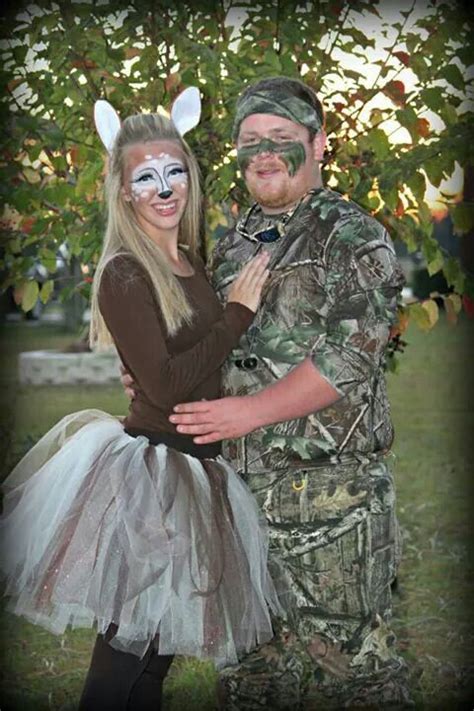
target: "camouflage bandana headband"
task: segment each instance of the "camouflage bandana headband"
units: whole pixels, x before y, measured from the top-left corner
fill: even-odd
[[[252,114],[258,113],[271,114],[279,116],[300,124],[317,132],[323,128],[322,123],[315,109],[304,101],[284,91],[274,90],[267,90],[252,94],[237,104],[236,114],[233,127],[233,139],[236,140],[240,129],[240,125],[245,118]]]

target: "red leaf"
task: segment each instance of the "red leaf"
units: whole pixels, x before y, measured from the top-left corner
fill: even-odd
[[[430,125],[429,121],[425,118],[418,118],[416,124],[416,129],[419,135],[423,137],[427,137],[430,133]]]
[[[82,58],[82,59],[73,60],[72,65],[74,68],[85,69],[93,69],[97,68],[97,64],[92,60],[86,58]]]
[[[466,294],[465,293],[462,297],[462,301],[464,309],[464,310],[469,318],[474,318],[474,301],[471,297]]]
[[[7,85],[8,90],[11,92],[18,86],[25,81],[24,80],[23,78],[18,78],[10,81]]]
[[[397,57],[405,66],[409,66],[410,62],[410,57],[408,53],[401,51],[397,51],[399,52],[394,52],[393,55]]]
[[[32,228],[36,221],[36,218],[32,216],[23,219],[21,223],[21,229],[25,234],[29,234],[31,232]]]
[[[334,16],[338,17],[340,14],[343,8],[343,2],[339,1],[338,3],[337,1],[335,2],[329,6],[329,12]]]
[[[137,56],[141,56],[142,50],[136,47],[130,47],[125,49],[125,55],[126,59],[131,59]]]
[[[340,102],[335,102],[333,105],[335,110],[340,112],[341,111],[346,107],[346,105]]]
[[[396,80],[387,83],[383,89],[383,92],[397,105],[404,107],[405,105],[405,86],[403,82]]]
[[[168,75],[164,81],[165,89],[168,94],[170,93],[180,84],[181,78],[180,74],[177,72]]]
[[[398,217],[404,216],[403,215],[405,211],[405,207],[404,204],[400,198],[399,199],[394,214]]]

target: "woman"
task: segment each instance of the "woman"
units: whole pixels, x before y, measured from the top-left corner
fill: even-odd
[[[266,566],[267,545],[262,520],[249,490],[219,454],[219,446],[196,446],[190,437],[176,434],[168,419],[174,404],[186,398],[215,398],[219,393],[219,367],[253,319],[267,274],[265,254],[247,265],[235,283],[223,310],[205,277],[203,264],[197,254],[200,217],[199,175],[195,158],[171,121],[157,115],[140,115],[126,118],[114,143],[107,179],[108,224],[103,249],[94,281],[91,334],[93,344],[115,343],[121,358],[136,383],[136,394],[124,423],[101,411],[87,411],[67,416],[36,445],[8,478],[4,518],[4,569],[9,576],[7,594],[13,595],[12,610],[59,634],[68,626],[97,626],[99,632],[80,706],[85,711],[111,709],[159,709],[162,682],[175,653],[212,659],[217,665],[233,663],[239,654],[272,637],[267,602],[276,612],[280,609]]]

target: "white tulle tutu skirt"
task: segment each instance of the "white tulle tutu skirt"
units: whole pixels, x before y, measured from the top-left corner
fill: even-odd
[[[5,498],[0,527],[2,536],[1,567],[7,579],[6,592],[11,598],[9,609],[59,635],[68,627],[95,627],[102,634],[113,624],[118,629],[110,644],[120,650],[142,656],[153,643],[160,654],[180,654],[211,659],[219,666],[237,662],[238,656],[273,637],[269,609],[276,614],[283,614],[267,569],[267,540],[265,524],[256,502],[243,481],[222,458],[201,460],[163,445],[151,445],[146,436],[130,437],[116,418],[96,410],[88,410],[65,417],[33,447],[4,482]]]

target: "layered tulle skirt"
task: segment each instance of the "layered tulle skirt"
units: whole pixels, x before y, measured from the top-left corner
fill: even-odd
[[[181,654],[212,659],[218,667],[237,661],[239,655],[273,637],[269,609],[276,614],[283,614],[267,569],[267,538],[264,520],[247,486],[222,458],[202,460],[160,444],[153,446],[145,436],[130,437],[116,418],[100,411],[88,410],[65,417],[32,448],[4,483],[4,512],[1,519],[1,567],[7,579],[6,593],[11,596],[9,609],[59,635],[68,627],[95,627],[102,634],[113,624],[117,631],[110,643],[119,650],[142,656],[152,643],[160,654]]]

